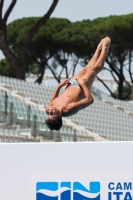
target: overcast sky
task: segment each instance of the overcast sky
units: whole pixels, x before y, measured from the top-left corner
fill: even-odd
[[[56,8],[51,17],[67,18],[68,19],[73,22],[74,21],[80,21],[84,19],[94,19],[99,17],[103,17],[113,15],[119,15],[133,13],[133,0],[59,0],[59,2]],[[49,8],[52,2],[52,0],[35,0],[37,1],[29,0],[18,0],[8,20],[8,24],[9,23],[19,18],[31,16],[41,16],[45,14]],[[11,0],[5,0],[4,7],[4,11],[6,10]],[[2,52],[0,52],[0,58],[4,57],[3,56]],[[104,72],[102,72],[103,77],[104,76]]]
[[[59,0],[59,2],[52,16],[66,18],[72,21],[74,21],[86,19],[93,19],[98,17],[102,17],[111,15],[115,15],[128,14],[133,12],[133,0]],[[8,22],[10,22],[16,19],[24,17],[33,16],[42,16],[48,9],[52,2],[52,0],[35,0],[37,1],[29,0],[18,0],[14,9],[9,18]],[[5,3],[4,8],[6,9],[9,4],[10,1],[11,3],[11,0],[5,0]]]

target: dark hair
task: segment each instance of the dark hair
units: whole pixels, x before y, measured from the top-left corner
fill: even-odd
[[[51,119],[47,119],[45,122],[50,130],[59,130],[62,126],[62,118],[58,116],[55,117]]]

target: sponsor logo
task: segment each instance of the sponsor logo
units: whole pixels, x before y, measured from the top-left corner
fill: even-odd
[[[84,200],[100,200],[100,182],[92,182],[88,183],[88,188],[85,187],[82,183],[78,182],[37,182],[36,185],[36,200]]]

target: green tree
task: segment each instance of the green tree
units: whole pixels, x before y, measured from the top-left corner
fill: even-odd
[[[118,93],[117,98],[122,99],[127,99],[130,95],[131,91],[130,89],[128,94],[124,92],[124,84],[128,85],[130,88],[133,83],[132,68],[131,66],[133,54],[133,39],[132,35],[133,31],[133,14],[129,14],[131,15],[113,16],[103,18],[99,18],[91,21],[89,20],[84,20],[80,22],[71,23],[71,22],[65,19],[55,19],[55,18],[48,20],[44,27],[41,27],[37,34],[33,37],[27,49],[27,59],[26,61],[27,71],[34,68],[33,66],[39,67],[38,73],[36,69],[35,72],[40,74],[38,78],[37,82],[41,83],[45,69],[49,68],[57,81],[60,82],[62,73],[66,73],[65,74],[67,78],[71,72],[74,76],[77,63],[84,67],[88,62],[93,55],[98,43],[103,37],[107,36],[111,37],[112,41],[111,47],[106,59],[106,62],[108,66],[103,69],[107,70],[112,76],[114,78],[118,88]],[[34,18],[23,19],[15,21],[8,26],[8,42],[14,54],[18,55],[21,42],[23,37],[27,31],[28,27],[35,23],[40,19]],[[109,91],[112,96],[116,98],[114,94],[110,89],[106,83],[101,80],[98,75],[98,78],[104,85]],[[125,69],[129,75],[131,81],[130,85],[125,76]],[[16,40],[13,38],[17,38]]]
[[[61,71],[59,75],[58,73],[58,77],[60,81],[60,76],[63,70],[64,74],[65,72],[66,79],[71,73],[72,77],[75,73],[75,70],[77,66],[80,62],[80,60],[84,55],[87,50],[89,56],[91,49],[90,42],[88,36],[88,32],[85,30],[89,28],[90,22],[90,20],[86,20],[88,21],[77,22],[69,24],[69,26],[66,26],[62,29],[60,33],[56,33],[54,36],[55,43],[59,44],[58,45],[58,52],[54,57],[54,65],[63,67],[61,69]]]
[[[5,56],[8,62],[9,62],[12,69],[12,76],[21,79],[25,79],[25,64],[27,53],[27,49],[30,42],[32,38],[35,34],[40,28],[41,26],[45,24],[54,10],[58,2],[58,0],[53,0],[53,2],[50,7],[47,13],[42,17],[34,24],[28,28],[26,35],[24,35],[24,36],[19,47],[19,51],[17,55],[17,57],[12,50],[8,45],[7,40],[7,34],[6,30],[7,22],[8,18],[12,11],[17,1],[18,0],[12,0],[9,6],[4,15],[3,14],[3,10],[4,0],[0,0],[0,48]],[[16,33],[14,36],[15,37]]]
[[[131,87],[129,85],[125,84],[123,86],[123,95],[122,93],[124,100],[125,100],[129,101],[131,98],[131,96],[127,94],[131,93]],[[117,90],[115,90],[113,94],[114,94],[115,98],[118,99],[119,92],[118,91],[118,87]],[[124,97],[127,96],[126,98]]]
[[[9,64],[6,59],[2,59],[1,61],[0,59],[0,75],[4,76],[8,76],[9,78],[10,74],[11,68]]]
[[[112,42],[109,53],[108,54],[106,59],[106,63],[109,65],[103,69],[106,70],[111,74],[115,81],[117,85],[118,89],[118,99],[125,99],[130,96],[131,90],[124,96],[124,86],[125,82],[130,88],[133,83],[133,76],[131,66],[133,54],[133,39],[132,35],[133,31],[133,14],[129,15],[115,16],[111,16],[107,18],[103,19],[98,23],[95,24],[95,19],[93,22],[92,20],[92,25],[89,35],[90,33],[90,40],[94,42],[92,42],[92,47],[95,46],[98,41],[102,38],[106,36],[108,36],[111,38]],[[125,71],[126,69],[128,73],[131,81],[131,86],[127,81],[125,75]],[[115,97],[114,95],[106,84],[98,77],[98,78],[104,85],[109,91],[112,96]]]
[[[39,68],[38,70],[39,76],[36,82],[41,83],[43,76],[45,72],[46,68],[49,68],[59,83],[60,79],[56,73],[54,69],[58,67],[55,67],[56,63],[55,59],[61,50],[62,48],[61,46],[56,39],[55,35],[59,34],[60,35],[61,30],[65,27],[72,23],[68,20],[66,19],[50,18],[46,23],[44,27],[43,25],[32,39],[28,47],[26,64],[27,68],[26,68],[28,73],[29,71],[30,73],[31,67],[31,65],[33,70],[33,66],[38,66]],[[31,17],[33,18],[25,18],[17,20],[8,25],[7,30],[7,36],[10,47],[15,54],[18,54],[20,45],[23,37],[26,33],[28,28],[34,24],[40,19],[36,17]],[[16,38],[18,39],[13,39]],[[52,60],[52,65],[51,63]],[[59,67],[59,62],[58,65]]]

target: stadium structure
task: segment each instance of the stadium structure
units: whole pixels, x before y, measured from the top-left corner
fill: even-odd
[[[52,131],[48,129],[45,123],[47,116],[45,112],[45,108],[47,105],[51,96],[55,89],[54,87],[47,86],[42,84],[40,85],[36,83],[31,83],[11,78],[0,76],[0,142],[5,143],[32,142],[69,142],[102,141],[133,141],[133,105],[131,101],[122,101],[114,99],[106,95],[99,90],[92,86],[91,91],[94,97],[94,103],[90,106],[85,109],[80,111],[75,115],[63,119],[63,126],[60,131]]]

